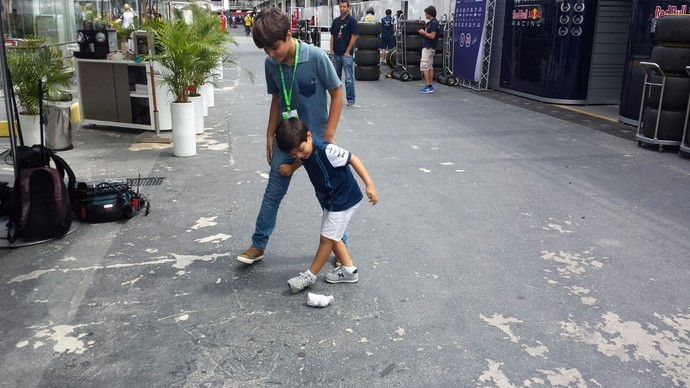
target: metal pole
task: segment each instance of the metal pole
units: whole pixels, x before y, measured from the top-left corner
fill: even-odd
[[[0,47],[0,65],[2,73],[2,78],[5,94],[5,107],[7,116],[10,144],[10,149],[11,155],[16,156],[16,141],[15,124],[18,119],[14,114],[11,103],[14,99],[14,93],[7,62],[6,49],[4,43]],[[15,177],[19,177],[19,168],[18,163],[14,162],[13,167]],[[4,3],[0,1],[0,14],[4,13]],[[0,17],[0,31],[4,31],[2,17]]]

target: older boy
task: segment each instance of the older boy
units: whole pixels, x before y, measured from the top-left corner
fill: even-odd
[[[434,55],[438,40],[439,24],[438,20],[436,18],[437,13],[434,6],[430,5],[424,10],[427,21],[425,29],[419,29],[418,32],[423,38],[423,42],[422,55],[420,65],[420,69],[423,73],[426,84],[420,91],[421,94],[429,94],[434,92],[433,85],[433,76],[434,78],[433,63]]]
[[[314,187],[322,207],[323,211],[320,241],[316,254],[308,270],[288,280],[288,284],[292,292],[296,293],[316,282],[316,276],[328,260],[331,251],[335,252],[340,264],[325,276],[327,283],[354,283],[358,281],[358,271],[351,259],[342,238],[353,214],[363,197],[349,166],[353,167],[366,186],[366,193],[369,200],[374,206],[377,202],[377,193],[373,183],[365,167],[358,157],[333,144],[314,138],[303,121],[295,117],[281,122],[276,131],[276,139],[281,150],[287,152],[300,161],[305,168]],[[296,165],[281,165],[281,173],[291,175]]]
[[[257,47],[265,50],[268,57],[265,61],[265,72],[268,93],[272,95],[266,135],[267,142],[266,157],[271,169],[252,238],[252,246],[236,258],[244,264],[252,264],[263,259],[269,237],[275,226],[279,205],[288,189],[291,177],[281,175],[278,168],[282,164],[300,163],[289,154],[281,151],[274,142],[275,130],[279,122],[288,118],[298,116],[311,128],[315,137],[331,142],[334,138],[339,118],[342,110],[343,96],[340,81],[331,62],[325,53],[320,49],[298,41],[292,38],[289,17],[277,7],[261,10],[254,23],[253,39]],[[330,111],[327,107],[327,93],[331,96]]]

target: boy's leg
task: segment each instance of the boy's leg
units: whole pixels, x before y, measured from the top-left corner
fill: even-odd
[[[292,163],[294,160],[291,156],[279,150],[277,144],[274,140],[273,147],[273,153],[269,178],[264,194],[260,210],[255,223],[255,231],[252,237],[252,247],[236,258],[239,261],[248,264],[261,260],[263,257],[263,252],[267,245],[271,234],[276,224],[278,210],[281,202],[288,189],[291,177],[286,177],[281,175],[278,170],[280,165],[286,163]]]
[[[330,239],[323,236],[320,236],[319,246],[316,253],[312,263],[309,269],[312,274],[316,275],[323,267],[327,261],[329,257],[331,252],[334,251],[334,245],[338,243]],[[341,256],[336,256],[339,258]],[[342,244],[342,241],[339,242]],[[349,262],[351,263],[351,259]]]

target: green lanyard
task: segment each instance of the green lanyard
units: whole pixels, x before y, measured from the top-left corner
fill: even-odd
[[[285,101],[286,105],[286,111],[289,112],[291,111],[291,99],[293,91],[295,78],[296,78],[296,73],[299,57],[299,45],[297,40],[295,40],[295,51],[294,68],[292,77],[292,81],[290,90],[288,91],[285,85],[285,81],[284,76],[282,69],[282,63],[279,67],[280,72],[283,91]]]

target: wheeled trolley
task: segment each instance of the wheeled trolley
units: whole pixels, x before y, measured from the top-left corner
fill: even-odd
[[[440,83],[451,86],[457,86],[460,82],[459,78],[452,73],[453,35],[453,19],[444,14],[441,19],[441,23],[443,26],[443,37],[442,45],[443,49],[442,56],[443,54],[442,68],[441,72],[436,75],[436,80]]]
[[[690,113],[690,94],[689,99],[686,110],[684,127],[683,131],[683,135],[680,146],[680,150],[681,156],[683,153],[690,154],[690,136],[688,133],[688,125]],[[690,65],[685,68],[686,73],[690,76]]]
[[[641,67],[645,73],[639,117],[637,126],[636,139],[640,148],[643,144],[651,144],[658,145],[659,152],[663,151],[665,146],[679,146],[682,141],[675,140],[659,139],[661,118],[664,114],[663,105],[664,93],[666,86],[666,75],[657,63],[647,62],[640,62]],[[656,110],[656,116],[654,119],[654,110],[646,106],[647,97],[653,95],[655,86],[660,88],[659,95],[658,106]],[[654,129],[652,134],[649,128],[645,128],[644,122],[654,121]],[[660,81],[655,81],[651,78],[660,79]]]
[[[412,76],[407,67],[407,54],[406,56],[407,49],[406,44],[407,26],[406,20],[401,17],[398,23],[395,39],[396,47],[396,59],[395,68],[388,74],[393,78],[406,82],[412,80]]]

